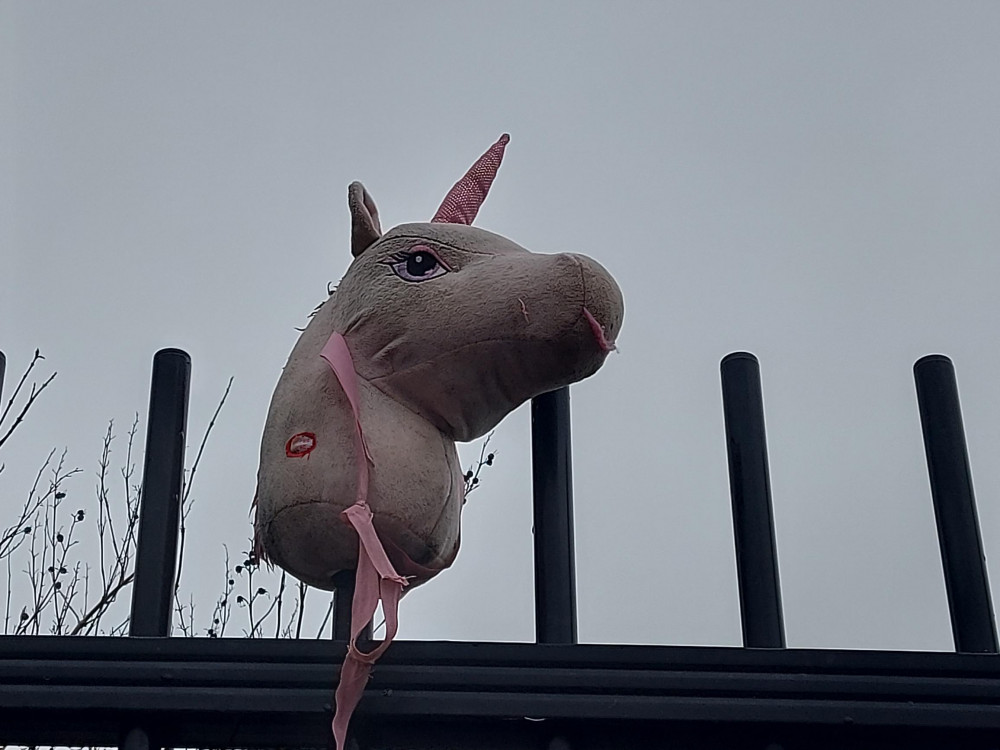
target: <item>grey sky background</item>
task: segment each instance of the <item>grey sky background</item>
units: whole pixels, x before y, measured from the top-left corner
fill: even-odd
[[[8,354],[8,390],[37,346],[59,375],[2,459],[0,509],[13,514],[46,452],[62,445],[85,473],[71,481],[69,503],[90,497],[107,419],[122,436],[136,411],[145,417],[152,354],[171,345],[193,355],[191,444],[199,438],[231,374],[236,380],[197,477],[185,576],[203,629],[222,582],[222,547],[245,549],[260,433],[272,389],[302,324],[350,262],[346,185],[360,178],[377,201],[384,226],[429,219],[449,187],[502,131],[513,136],[501,172],[476,223],[538,252],[575,251],[593,256],[613,272],[624,291],[627,311],[618,354],[594,377],[572,388],[580,634],[582,641],[738,645],[740,638],[718,364],[728,351],[751,350],[761,358],[788,645],[950,650],[951,639],[911,371],[917,357],[940,351],[956,361],[995,601],[1000,599],[1000,350],[996,343],[1000,173],[1000,4],[985,2],[608,3],[87,3],[7,2],[0,4],[0,347]],[[529,420],[522,407],[495,432],[496,464],[464,509],[463,550],[453,568],[403,600],[400,638],[524,640],[533,639]]]

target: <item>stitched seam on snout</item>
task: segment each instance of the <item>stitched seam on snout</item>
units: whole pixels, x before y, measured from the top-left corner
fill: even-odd
[[[566,255],[577,265],[580,276],[582,295],[583,298],[581,310],[581,314],[583,314],[583,309],[587,309],[587,289],[586,278],[583,265],[575,255],[569,254]]]

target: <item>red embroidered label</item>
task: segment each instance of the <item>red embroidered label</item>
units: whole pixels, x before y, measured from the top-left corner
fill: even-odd
[[[286,455],[292,458],[296,458],[308,455],[316,447],[316,438],[314,433],[308,432],[303,432],[292,436],[286,444]]]

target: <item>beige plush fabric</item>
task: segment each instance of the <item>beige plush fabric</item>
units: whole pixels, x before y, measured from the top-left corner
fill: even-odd
[[[496,234],[458,223],[403,224],[382,235],[374,202],[359,182],[349,186],[354,260],[334,294],[319,308],[296,344],[276,386],[262,438],[255,521],[258,552],[310,585],[330,589],[335,573],[357,566],[358,536],[339,516],[357,498],[357,454],[353,414],[336,378],[319,354],[333,332],[343,333],[353,358],[361,391],[360,420],[373,462],[367,499],[378,534],[397,569],[418,584],[450,565],[458,552],[464,483],[454,443],[484,435],[512,410],[531,397],[592,375],[603,363],[623,322],[623,299],[616,282],[597,262],[578,254],[537,255]],[[398,551],[425,569],[410,571]]]

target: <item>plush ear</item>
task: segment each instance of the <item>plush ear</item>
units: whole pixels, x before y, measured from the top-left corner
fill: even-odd
[[[348,190],[348,203],[352,218],[352,226],[351,249],[354,257],[361,255],[367,248],[381,237],[382,232],[380,226],[377,207],[370,195],[360,182],[352,182]]]

